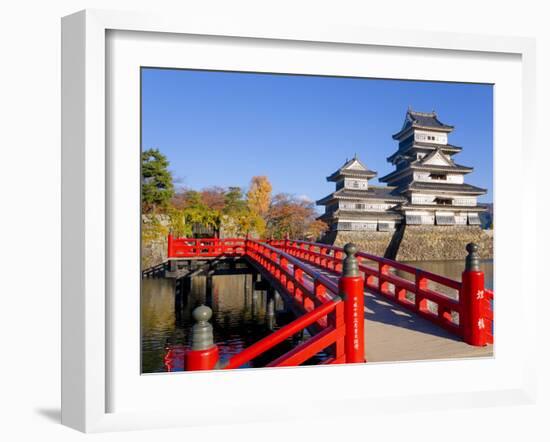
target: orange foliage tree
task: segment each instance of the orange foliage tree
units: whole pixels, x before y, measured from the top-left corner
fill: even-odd
[[[266,232],[268,237],[272,237],[276,239],[281,239],[287,236],[293,239],[316,239],[327,230],[328,226],[323,222],[316,219],[317,215],[313,202],[306,200],[297,198],[291,195],[282,193],[274,196],[271,202],[269,210],[266,216],[267,226]]]

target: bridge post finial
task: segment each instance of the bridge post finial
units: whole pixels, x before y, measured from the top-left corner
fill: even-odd
[[[480,265],[480,257],[478,253],[479,247],[473,243],[469,243],[466,247],[468,254],[465,261],[465,269],[462,275],[462,281],[459,302],[464,306],[464,316],[460,316],[461,325],[464,331],[464,339],[468,344],[476,346],[485,346],[488,342],[486,329],[492,325],[484,318],[483,313],[487,302],[485,289],[484,274],[481,270]]]
[[[359,268],[357,258],[354,256],[357,251],[357,247],[352,243],[348,243],[344,246],[344,250],[346,257],[343,262],[343,271],[342,273],[344,277],[355,277],[360,276]]]
[[[466,247],[468,254],[465,261],[465,271],[480,271],[480,257],[478,253],[479,247],[476,243],[469,243]]]
[[[339,281],[339,293],[344,301],[344,312],[345,334],[344,344],[346,363],[365,363],[364,324],[364,280],[359,268],[359,264],[355,255],[357,248],[354,244],[349,243],[344,246],[344,251],[346,255],[345,259],[343,260],[342,275]]]
[[[191,332],[191,350],[186,352],[185,357],[185,371],[206,370],[211,370],[215,368],[219,358],[218,346],[214,344],[213,328],[209,321],[212,316],[212,312],[211,308],[205,305],[201,305],[193,310],[192,315],[196,322],[193,326]]]

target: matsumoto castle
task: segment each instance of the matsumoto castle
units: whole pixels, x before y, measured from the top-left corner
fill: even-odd
[[[402,129],[392,136],[398,143],[398,150],[386,159],[396,167],[394,171],[379,179],[388,186],[376,186],[369,184],[369,180],[376,177],[377,173],[367,168],[356,156],[328,177],[327,181],[335,182],[336,191],[316,202],[325,207],[325,213],[319,218],[328,224],[332,231],[392,231],[404,221],[407,225],[463,225],[480,226],[480,213],[487,209],[477,204],[477,197],[486,193],[484,189],[465,183],[464,177],[472,172],[474,168],[456,164],[452,157],[463,149],[448,143],[448,136],[455,128],[439,121],[435,112],[423,113],[408,109]]]

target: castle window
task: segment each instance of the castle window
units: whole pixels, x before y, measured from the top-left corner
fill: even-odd
[[[447,175],[443,174],[430,173],[429,177],[433,180],[446,180],[446,176]]]
[[[352,223],[350,222],[338,222],[337,229],[340,230],[352,230]]]
[[[437,197],[439,198],[435,198],[434,202],[439,205],[452,205],[452,199],[446,198],[441,198]]]
[[[455,218],[453,214],[449,215],[445,214],[436,214],[436,221],[437,225],[454,225],[455,223]]]
[[[416,225],[422,224],[422,219],[420,215],[411,215],[407,214],[406,217],[406,222],[407,224]]]
[[[478,214],[476,213],[468,213],[468,224],[471,225],[481,225],[481,222]]]

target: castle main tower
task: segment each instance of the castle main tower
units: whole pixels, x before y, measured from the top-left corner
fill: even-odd
[[[406,198],[406,202],[400,205],[400,211],[404,214],[406,225],[481,225],[479,213],[487,210],[478,204],[477,197],[486,193],[484,189],[465,183],[465,176],[473,171],[472,167],[463,166],[454,162],[453,157],[463,149],[448,143],[448,137],[455,127],[440,122],[435,112],[428,113],[418,112],[409,109],[406,114],[404,123],[400,131],[392,136],[398,143],[398,150],[386,159],[396,167],[394,171],[379,180],[395,187],[394,192]]]

